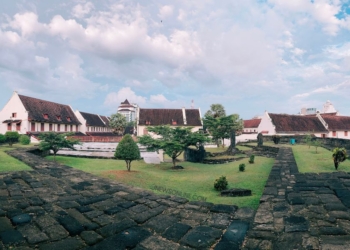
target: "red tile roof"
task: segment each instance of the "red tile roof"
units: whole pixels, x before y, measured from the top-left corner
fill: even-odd
[[[244,120],[244,128],[258,128],[259,125],[261,121],[261,119],[252,119],[250,120]]]
[[[337,116],[325,114],[322,114],[321,116],[328,125],[328,129],[331,130],[335,130],[350,131],[350,117],[348,116]]]
[[[183,114],[182,109],[140,109],[138,125],[148,125],[152,126],[163,125],[174,125],[173,122],[176,122],[176,125],[181,126],[201,126],[200,114],[198,109],[186,109],[185,111],[186,115],[187,125],[184,124]]]
[[[28,119],[31,121],[51,123],[64,124],[72,124],[79,125],[81,124],[70,107],[69,105],[60,104],[35,98],[25,96],[21,95],[18,95],[28,113]],[[47,113],[48,117],[46,120],[44,117]],[[70,121],[67,119],[70,118]]]
[[[106,126],[103,122],[99,116],[100,115],[94,114],[83,112],[80,111],[81,114],[86,121],[86,125],[88,126],[101,127],[106,127]]]
[[[317,117],[309,116],[292,115],[282,114],[273,114],[269,113],[270,118],[272,119],[272,123],[274,124],[276,128],[276,132],[328,132],[321,122]]]

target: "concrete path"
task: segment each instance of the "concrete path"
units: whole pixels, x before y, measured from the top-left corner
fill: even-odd
[[[340,172],[313,174],[302,174],[298,172],[297,166],[291,148],[280,148],[280,149],[261,198],[261,203],[255,215],[253,227],[248,233],[244,245],[244,249],[274,249],[278,250],[283,249],[327,249],[331,250],[342,249],[350,249],[350,173]]]
[[[186,199],[179,197],[167,195],[156,195],[151,192],[136,188],[105,179],[65,166],[53,163],[31,154],[22,149],[8,152],[13,156],[33,167],[33,171],[23,171],[0,174],[0,249],[32,249],[55,250],[96,249],[135,249],[139,250],[152,249],[239,249],[254,215],[254,211],[248,208],[238,208],[232,205],[221,205],[196,201],[190,202]]]

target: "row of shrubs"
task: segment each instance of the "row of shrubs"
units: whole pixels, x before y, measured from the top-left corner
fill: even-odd
[[[8,143],[11,147],[13,144],[18,142],[23,145],[27,145],[30,144],[30,137],[26,135],[19,135],[19,133],[15,131],[8,131],[4,134],[0,134],[0,144],[4,143]]]

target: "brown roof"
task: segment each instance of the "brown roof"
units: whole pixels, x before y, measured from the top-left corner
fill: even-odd
[[[100,115],[94,114],[83,112],[80,111],[81,114],[86,121],[86,125],[89,126],[102,127],[106,127],[106,126],[103,122],[99,116]]]
[[[107,127],[109,127],[109,121],[108,117],[104,116],[100,116],[101,118],[104,122]]]
[[[197,109],[186,109],[185,111],[186,115],[187,125],[190,126],[202,126],[202,124],[199,110]]]
[[[328,129],[331,130],[339,130],[350,131],[350,117],[348,116],[337,116],[325,114],[321,115],[321,116],[328,125]]]
[[[244,120],[244,128],[258,128],[259,125],[261,121],[261,119],[252,119],[250,120]]]
[[[176,125],[183,126],[202,126],[200,119],[199,110],[191,109],[186,109],[185,111],[186,115],[187,125],[184,124],[182,109],[140,109],[139,118],[139,122],[138,120],[139,125],[148,125],[152,126],[163,125],[173,125],[173,122],[176,122]]]
[[[321,122],[317,117],[307,116],[294,115],[280,114],[273,114],[269,113],[270,118],[272,119],[272,123],[274,124],[276,128],[276,132],[328,132]]]
[[[129,101],[126,99],[125,100],[125,101],[120,104],[126,104],[130,105]]]
[[[65,105],[39,99],[25,96],[21,95],[18,95],[28,113],[28,119],[32,121],[52,123],[63,124],[74,124],[79,125],[81,124],[70,107],[69,105]],[[47,118],[43,118],[45,114],[48,114]],[[70,118],[70,121],[67,119]]]

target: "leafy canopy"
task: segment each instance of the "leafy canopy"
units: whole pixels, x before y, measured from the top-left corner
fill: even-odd
[[[224,108],[223,105],[219,104],[213,104],[210,106],[210,110],[208,110],[205,114],[206,118],[208,116],[215,118],[226,116],[226,113]]]
[[[126,164],[127,170],[130,171],[132,161],[140,159],[140,152],[138,147],[136,143],[130,134],[126,134],[119,143],[116,149],[115,154],[115,158],[118,159],[125,160]]]
[[[127,125],[127,121],[124,115],[123,115],[119,113],[115,113],[117,114],[112,114],[110,118],[109,125],[114,131],[114,133],[119,134],[117,135],[122,135],[124,132]]]
[[[215,118],[211,116],[205,116],[203,119],[203,123],[206,128],[207,129],[214,140],[218,141],[218,139],[222,139],[224,141],[225,138],[230,138],[230,133],[232,130],[237,131],[241,131],[243,128],[243,120],[239,118],[239,114],[231,114],[233,115],[219,117]]]
[[[80,141],[76,139],[71,138],[67,138],[72,135],[74,134],[72,133],[62,133],[50,132],[46,132],[44,133],[40,133],[39,138],[41,140],[39,145],[39,149],[44,151],[48,150],[52,150],[54,154],[54,158],[59,150],[63,148],[69,148],[75,150],[74,145],[80,144]]]
[[[333,158],[335,169],[337,170],[340,163],[345,161],[347,158],[348,157],[347,152],[345,148],[338,148],[338,147],[334,149],[333,152],[332,156]]]
[[[173,128],[166,125],[161,126],[147,127],[148,131],[155,134],[158,138],[154,138],[150,135],[145,135],[138,137],[138,142],[142,145],[146,146],[148,151],[157,151],[161,149],[164,150],[165,154],[172,158],[173,165],[175,168],[175,160],[187,147],[191,146],[195,146],[197,147],[205,142],[209,141],[207,135],[199,132],[192,132],[190,127],[177,127]]]

